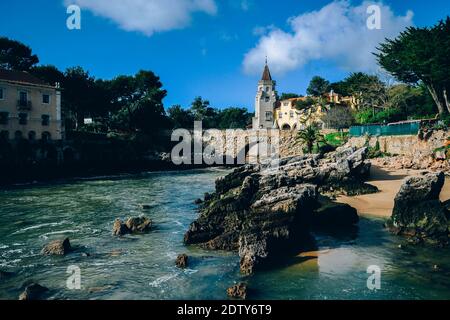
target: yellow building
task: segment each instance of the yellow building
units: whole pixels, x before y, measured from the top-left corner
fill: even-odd
[[[0,70],[0,138],[7,139],[23,139],[36,140],[40,139],[45,140],[61,140],[63,136],[61,113],[61,95],[58,83],[52,86],[28,73],[8,70]]]
[[[344,105],[356,110],[357,106],[357,100],[353,97],[344,97],[332,91],[330,93],[326,94],[322,97],[322,101],[316,97],[302,97],[283,100],[278,102],[274,113],[275,117],[274,123],[274,127],[283,130],[300,130],[306,128],[307,126],[314,125],[322,129],[326,127],[323,119],[332,105]],[[312,103],[300,109],[296,108],[298,101],[312,101]]]

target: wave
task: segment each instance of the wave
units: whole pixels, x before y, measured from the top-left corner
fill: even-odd
[[[177,274],[170,274],[157,278],[156,280],[149,283],[149,286],[154,287],[158,287],[163,283],[169,281],[174,278],[177,277]]]

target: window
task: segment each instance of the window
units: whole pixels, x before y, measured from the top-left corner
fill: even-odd
[[[3,130],[0,133],[0,141],[5,141],[9,140],[9,131]]]
[[[31,142],[32,141],[36,140],[36,132],[34,131],[30,131],[28,134],[28,138]]]
[[[270,112],[267,112],[265,113],[266,121],[272,121],[272,112],[268,111]]]
[[[294,112],[292,111],[290,111],[290,118],[293,118],[294,116]]]
[[[43,94],[42,97],[42,103],[45,104],[50,104],[50,95],[48,94]]]
[[[283,102],[283,106],[288,106],[289,104],[289,102]]]
[[[0,112],[0,123],[1,125],[5,125],[8,124],[9,114],[8,112]]]
[[[51,140],[51,134],[48,132],[44,132],[41,134],[41,138],[43,141],[47,141]]]
[[[279,119],[282,119],[283,114],[284,113],[280,112],[278,114]]]
[[[4,89],[2,88],[0,88],[0,100],[3,100],[4,98]]]
[[[28,122],[28,115],[25,113],[19,113],[19,124],[22,125],[26,125]]]
[[[20,140],[24,137],[23,136],[22,132],[18,130],[18,131],[15,132],[15,138],[16,140]]]
[[[50,116],[48,115],[42,115],[42,126],[48,126],[50,121]]]
[[[27,92],[24,91],[20,91],[19,94],[19,106],[21,106],[26,107],[28,102],[28,97]]]
[[[269,102],[270,100],[270,99],[267,95],[265,98],[265,102]]]
[[[269,92],[270,88],[268,87],[266,87],[266,92]]]

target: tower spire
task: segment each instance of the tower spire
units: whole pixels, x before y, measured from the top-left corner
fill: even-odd
[[[267,59],[267,55],[266,57],[264,71],[263,70],[262,79],[260,80],[268,81],[272,81],[272,79],[271,74],[269,69]]]

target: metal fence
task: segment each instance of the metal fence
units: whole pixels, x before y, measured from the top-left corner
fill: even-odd
[[[363,136],[367,135],[376,136],[383,136],[406,135],[414,135],[418,134],[420,127],[420,121],[415,122],[397,123],[383,125],[374,125],[356,126],[352,126],[349,131],[349,135],[355,137]]]

